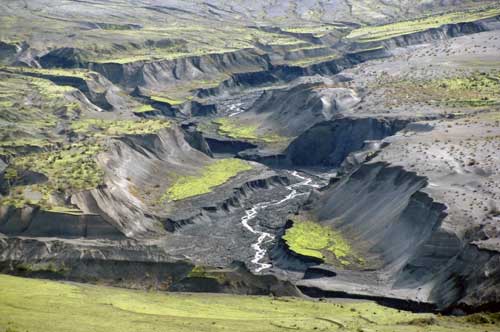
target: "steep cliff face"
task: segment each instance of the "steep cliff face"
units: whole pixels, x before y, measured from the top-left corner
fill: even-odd
[[[252,49],[245,49],[237,51],[224,53],[185,57],[171,60],[151,61],[147,62],[143,61],[133,62],[124,64],[114,63],[93,63],[89,64],[90,69],[98,72],[105,76],[112,82],[128,88],[134,88],[138,86],[158,91],[181,81],[185,82],[195,80],[211,79],[232,71],[249,71],[267,69],[269,66],[268,59]]]
[[[0,41],[0,64],[7,64],[11,63],[14,59],[16,54],[20,51],[20,47],[16,45]]]
[[[432,230],[437,227],[444,216],[445,207],[435,203],[425,194],[418,191],[426,185],[425,178],[417,176],[397,167],[388,167],[382,164],[364,165],[345,179],[324,192],[316,204],[313,212],[321,223],[330,225],[346,234],[349,238],[353,238],[370,255],[376,255],[375,260],[381,260],[381,266],[393,265],[408,259],[423,240],[428,238]]]
[[[0,238],[0,272],[27,277],[43,278],[105,284],[136,289],[153,289],[161,291],[184,292],[212,292],[249,295],[299,296],[301,294],[294,285],[270,275],[255,276],[241,262],[234,262],[225,268],[197,267],[188,261],[167,255],[157,246],[125,241],[111,245],[105,242],[84,243],[81,239],[79,243],[70,243],[57,240],[42,241],[35,239],[25,240],[13,238],[6,239]]]
[[[369,298],[391,298],[399,300],[405,299],[418,303],[429,303],[441,309],[452,306],[473,307],[497,303],[500,299],[493,289],[498,286],[499,269],[494,265],[499,259],[497,255],[470,245],[462,235],[454,232],[446,220],[446,206],[434,200],[421,190],[427,186],[427,179],[398,167],[394,167],[379,162],[364,165],[342,180],[319,194],[304,210],[321,224],[330,226],[344,235],[358,252],[362,253],[367,269],[355,270],[337,270],[333,277],[327,268],[315,268],[315,278],[302,280],[298,284],[304,292],[312,294],[352,294]]]
[[[11,207],[2,206],[0,209],[0,232],[9,236],[44,237],[77,238],[86,238],[91,239],[100,238],[117,239],[124,238],[124,235],[115,227],[98,215],[91,215],[62,213],[40,210],[39,207],[32,206],[28,206],[18,209]]]
[[[338,167],[350,153],[362,149],[366,140],[378,140],[392,135],[405,127],[408,121],[397,119],[365,118],[352,118],[346,117],[318,123],[306,131],[290,143],[285,153],[291,164],[295,165],[310,166],[321,165]]]

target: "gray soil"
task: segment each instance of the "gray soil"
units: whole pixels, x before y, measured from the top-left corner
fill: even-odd
[[[81,115],[102,119],[169,119],[173,125],[155,134],[106,137],[106,150],[96,158],[104,174],[104,183],[96,188],[54,197],[79,209],[83,214],[49,212],[32,203],[22,207],[0,205],[0,272],[37,277],[105,283],[127,287],[169,290],[327,297],[367,298],[402,308],[418,310],[475,310],[498,308],[500,296],[500,103],[456,105],[432,99],[419,90],[427,83],[490,74],[500,80],[500,20],[498,16],[476,22],[459,23],[370,43],[368,50],[337,32],[318,37],[313,34],[284,32],[273,15],[284,12],[277,1],[267,5],[257,0],[240,8],[241,22],[234,22],[233,7],[213,0],[198,7],[187,2],[171,1],[179,12],[165,14],[169,19],[210,21],[204,6],[213,3],[220,19],[245,28],[260,17],[268,23],[261,27],[320,47],[294,52],[289,45],[260,45],[235,51],[159,60],[137,61],[124,64],[91,62],[79,47],[53,47],[45,49],[36,38],[21,45],[0,42],[1,64],[50,68],[81,68],[95,70],[88,79],[25,73],[78,89],[67,98],[85,105]],[[363,258],[364,266],[330,264],[292,252],[282,238],[292,223],[292,215],[303,215],[339,232]],[[158,195],[172,186],[172,174],[192,176],[219,157],[245,158],[254,168],[239,174],[209,193],[177,201],[157,202]],[[415,16],[423,8],[432,11],[452,8],[449,1],[416,1],[404,10],[382,3],[382,12],[359,7],[347,0],[333,19],[321,14],[318,22],[341,21],[350,29],[361,24],[377,24]],[[216,84],[192,88],[190,97],[180,104],[153,101],[150,91],[171,91],[181,85],[216,78]],[[220,131],[215,121],[225,117],[241,126],[254,127],[257,137],[281,137],[277,142],[226,135]],[[311,1],[298,2],[288,25],[306,20]],[[1,156],[0,194],[9,195],[9,184],[4,173],[11,157]],[[62,122],[57,131],[67,143],[81,138]],[[47,181],[43,174],[23,174],[25,185]],[[157,1],[143,1],[159,16],[163,9]],[[143,103],[154,109],[137,115],[132,110]],[[0,67],[0,75],[15,76],[12,67]],[[39,151],[30,147],[15,151],[20,155]],[[321,2],[322,14],[333,5]],[[36,14],[20,11],[26,18]],[[134,24],[122,28],[141,29]],[[308,60],[298,66],[296,60]]]

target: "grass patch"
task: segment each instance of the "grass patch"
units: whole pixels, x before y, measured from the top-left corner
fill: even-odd
[[[363,27],[352,31],[347,37],[349,39],[357,39],[358,41],[365,42],[379,41],[402,35],[413,33],[439,27],[446,24],[449,24],[465,22],[471,22],[500,15],[500,8],[490,8],[488,9],[472,10],[449,13],[440,15],[431,16],[413,20],[405,21],[379,26]]]
[[[423,331],[430,326],[403,325],[416,319],[436,319],[439,325],[432,325],[432,331],[441,332],[455,331],[474,332],[481,328],[486,328],[490,331],[494,326],[469,322],[463,317],[444,317],[431,314],[416,314],[383,307],[372,302],[361,301],[336,303],[312,301],[292,298],[276,299],[266,296],[250,296],[203,294],[179,294],[137,291],[108,287],[30,279],[0,275],[0,330],[39,332],[45,331],[60,332],[66,331],[81,332],[120,332],[124,331],[147,332],[158,331],[181,332],[203,331],[207,332],[230,331],[244,332],[248,331],[271,332],[291,330],[308,331],[333,331],[338,329],[338,323],[344,326],[343,331],[377,331],[381,332],[398,331],[412,332]]]
[[[235,121],[228,118],[220,118],[212,121],[218,126],[218,132],[222,135],[228,137],[256,142],[274,143],[279,142],[286,140],[287,139],[276,134],[268,134],[262,135],[258,133],[258,126],[254,125],[243,125],[239,124]]]
[[[352,264],[363,264],[364,260],[358,257],[347,240],[340,233],[335,231],[330,226],[323,226],[317,223],[311,221],[295,219],[292,227],[287,230],[283,238],[291,250],[301,255],[317,258],[331,264],[345,266]]]
[[[171,187],[166,191],[161,200],[167,200],[174,201],[209,193],[213,188],[223,184],[233,177],[242,172],[253,169],[249,163],[239,159],[222,159],[216,161],[209,165],[204,167],[197,176],[185,176],[179,177]]]
[[[152,119],[130,120],[113,120],[91,119],[85,119],[81,120],[75,121],[70,125],[75,132],[96,135],[112,136],[133,135],[141,135],[157,133],[159,130],[170,127],[171,123],[167,120]]]

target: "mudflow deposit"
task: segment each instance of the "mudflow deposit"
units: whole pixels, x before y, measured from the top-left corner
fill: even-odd
[[[498,1],[463,0],[274,0],[233,1],[217,0],[1,0],[0,9],[0,274],[0,331],[236,331],[333,330],[360,331],[499,331],[500,325],[500,262],[500,5]]]

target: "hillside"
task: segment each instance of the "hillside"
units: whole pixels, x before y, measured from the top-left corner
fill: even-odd
[[[10,297],[0,304],[0,312],[10,312],[14,299],[27,300],[22,286],[62,288],[60,301],[66,301],[69,287],[84,293],[89,315],[101,309],[91,305],[92,298],[100,298],[96,287],[68,282],[164,292],[166,298],[182,301],[191,292],[213,294],[196,296],[192,306],[159,315],[175,317],[172,329],[189,330],[185,314],[208,299],[221,299],[221,307],[241,299],[243,307],[233,317],[239,317],[257,302],[283,312],[286,328],[270,325],[273,315],[255,313],[255,320],[263,321],[262,330],[331,328],[331,321],[344,320],[353,331],[375,320],[375,329],[398,330],[401,315],[405,330],[425,330],[428,323],[438,330],[476,330],[475,322],[429,314],[485,314],[499,309],[500,290],[500,6],[497,1],[287,1],[159,0],[25,1],[11,0],[0,3],[0,273],[63,282],[57,283],[1,276],[0,292]],[[39,330],[32,320],[14,319],[0,320],[0,331]],[[136,296],[138,302],[166,301],[162,296],[102,287],[118,297]],[[390,320],[361,319],[349,308],[360,305],[376,312],[390,312]],[[37,315],[42,321],[58,320],[60,331],[68,327],[55,312]],[[314,306],[295,326],[292,317],[301,306]],[[208,318],[219,319],[214,312],[200,318],[199,326],[207,327]],[[231,328],[232,312],[220,318],[224,328]],[[386,308],[429,313],[423,318]],[[95,321],[96,331],[105,328],[106,321]],[[312,313],[316,310],[330,313],[325,319]],[[30,309],[20,304],[15,317]],[[48,303],[45,292],[37,305]],[[133,318],[127,313],[125,329]],[[109,314],[121,319],[113,307]],[[244,321],[242,331],[253,324]],[[136,329],[155,327],[146,323]]]

